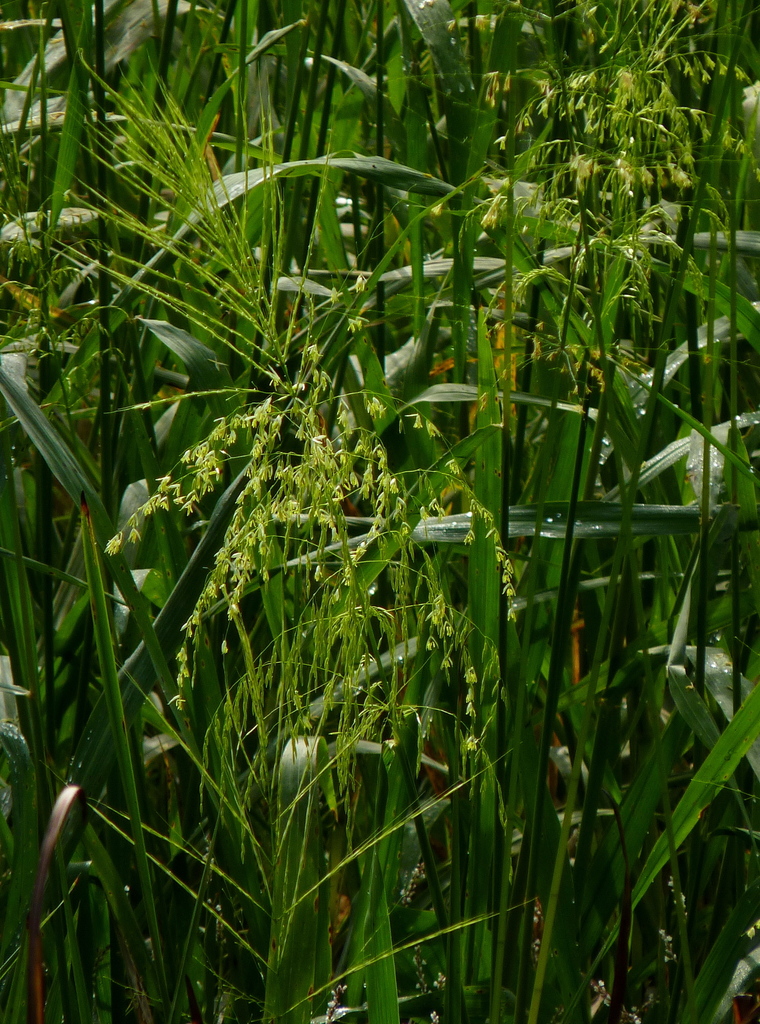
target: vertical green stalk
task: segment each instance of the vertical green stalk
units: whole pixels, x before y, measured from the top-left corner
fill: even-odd
[[[115,499],[113,467],[113,440],[111,408],[112,385],[110,361],[111,347],[109,313],[111,290],[108,270],[109,256],[106,215],[108,196],[108,168],[111,158],[107,145],[106,126],[106,109],[104,85],[106,72],[105,55],[106,46],[104,0],[94,0],[94,60],[95,74],[92,83],[96,121],[95,142],[98,202],[101,214],[98,218],[98,294],[100,381],[100,401],[98,413],[101,444],[101,497],[107,513],[112,518]]]
[[[508,731],[509,629],[510,612],[506,590],[502,585],[499,602],[498,649],[500,684],[496,710],[496,749],[503,757],[497,765],[494,820],[499,822],[503,807],[505,811],[504,835],[498,828],[494,857],[494,885],[493,905],[498,915],[493,930],[490,1020],[500,1020],[502,982],[506,949],[511,870],[511,836],[517,820],[517,783],[523,728],[526,687],[518,680],[518,700],[511,708],[511,738]],[[514,84],[510,79],[505,93],[507,132],[505,151],[505,167],[507,186],[507,215],[505,220],[504,257],[505,262],[503,340],[501,508],[500,534],[503,548],[508,551],[512,453],[510,392],[513,342],[513,295],[514,261],[513,252],[514,206],[515,107]],[[506,75],[511,76],[515,69],[518,30],[514,16],[502,13],[494,35],[491,59],[495,56],[497,43],[506,45]]]
[[[319,18],[317,22],[315,39],[312,54],[312,61],[306,95],[300,131],[300,139],[298,159],[303,160],[309,156],[311,129],[317,103],[317,95],[320,79],[321,64],[329,13],[329,7],[326,5],[321,8]]]
[[[224,19],[219,33],[218,42],[220,49],[215,58],[210,75],[206,95],[208,99],[214,95],[216,84],[222,64],[223,53],[221,48],[226,42],[231,27],[235,9],[239,0],[227,0]]]
[[[451,1024],[460,1024],[462,1017],[462,934],[461,930],[462,910],[462,835],[461,830],[459,778],[459,752],[461,717],[458,688],[459,680],[453,678],[451,688],[454,716],[453,726],[447,732],[448,750],[449,782],[451,789],[451,873],[449,895],[449,914],[450,930],[447,937],[447,979],[445,995],[445,1020]]]
[[[584,414],[579,431],[572,484],[568,505],[567,522],[560,577],[539,749],[537,778],[530,823],[530,848],[526,892],[530,899],[535,894],[541,845],[541,827],[547,790],[545,782],[549,763],[549,752],[555,728],[555,720],[564,671],[577,585],[577,568],[573,571],[574,558],[573,537],[576,509],[581,486],[587,418]],[[521,1021],[526,997],[532,926],[532,916],[528,913],[524,915],[520,971],[516,999],[515,1022]],[[542,972],[537,974],[530,1007],[529,1024],[537,1024],[546,967]],[[581,398],[585,403],[588,367],[585,361],[579,375],[579,390]],[[550,938],[545,929],[541,950],[548,957]]]
[[[521,482],[528,412],[528,404],[521,404],[517,409],[515,431],[513,462],[510,473],[510,504],[518,503],[521,491]],[[535,349],[534,334],[530,333],[526,338],[522,369],[519,379],[518,389],[525,393],[530,391],[533,367],[533,358]],[[535,284],[531,291],[531,297],[529,319],[529,331],[534,332],[537,327],[541,305],[541,288]],[[536,258],[538,266],[542,265],[546,241],[542,240],[539,244]],[[512,235],[512,215],[507,218],[507,232]],[[513,205],[513,195],[508,201]],[[512,244],[510,236],[509,244],[510,248]]]
[[[73,979],[73,993],[69,993],[70,998],[76,1001],[79,1020],[83,1023],[92,1019],[93,1014],[90,995],[83,970],[81,951],[81,941],[78,937],[70,890],[70,882],[67,873],[62,850],[57,843],[54,853],[56,864],[56,881],[63,909],[63,927],[59,926],[57,933],[61,936],[61,941],[57,944],[60,951],[61,968],[60,973],[63,978],[70,972]]]
[[[730,340],[729,369],[730,379],[729,400],[730,424],[728,446],[732,452],[740,452],[743,447],[737,426],[738,404],[738,362],[736,236],[738,211],[737,202],[736,160],[729,156],[726,162],[729,178],[729,193],[727,203],[729,215],[728,278],[730,301]],[[734,715],[742,704],[742,666],[744,658],[743,641],[741,634],[740,545],[738,531],[733,531],[731,545],[732,681]],[[730,501],[735,505],[739,505],[739,487],[736,467],[731,463],[729,470]],[[736,26],[738,13],[736,0],[731,0],[729,25]],[[735,121],[735,88],[731,93],[731,119]]]
[[[636,461],[630,484],[621,540],[627,535],[630,519],[629,510],[635,497],[640,469],[647,456],[654,428],[655,412],[664,377],[668,344],[674,325],[693,244],[693,239],[719,159],[724,117],[734,83],[735,69],[741,47],[742,32],[739,27],[732,39],[724,73],[713,87],[718,89],[710,134],[701,163],[699,177],[691,207],[685,211],[679,235],[681,250],[676,270],[672,277],[660,328],[659,341],[652,383],[645,410]],[[740,19],[731,22],[737,25],[743,25],[745,0],[742,0]]]
[[[244,164],[244,157],[248,136],[247,114],[248,110],[248,72],[246,60],[249,45],[248,8],[248,0],[240,0],[238,7],[238,63],[237,76],[238,80],[237,99],[237,127],[235,157],[235,171],[242,171]]]
[[[694,975],[691,962],[691,955],[682,884],[681,885],[678,855],[672,823],[672,813],[668,788],[667,767],[662,748],[662,742],[659,731],[655,730],[656,755],[662,801],[662,807],[670,858],[676,919],[679,933],[681,958],[674,985],[676,995],[680,990],[681,978],[685,979],[690,1024],[700,1024],[697,1015],[694,988]],[[670,1012],[670,1022],[676,1021],[677,998],[675,1004],[671,1003]]]
[[[311,12],[303,22],[303,26],[300,36],[300,46],[297,51],[297,57],[294,62],[291,55],[296,41],[294,37],[296,33],[290,33],[286,38],[286,44],[288,48],[290,58],[288,64],[290,69],[295,62],[295,72],[292,76],[288,74],[288,92],[289,100],[282,153],[282,162],[287,162],[291,159],[291,155],[299,112],[299,103],[305,71],[305,61],[311,29]]]
[[[404,0],[397,0],[397,15],[400,26],[404,59],[408,67],[406,86],[406,100],[407,104],[405,117],[406,137],[406,163],[417,170],[425,170],[427,166],[427,139],[425,101],[422,87],[419,80],[421,72],[419,60],[411,39],[409,17]],[[424,225],[422,219],[416,219],[410,228],[411,264],[414,308],[413,312],[414,337],[420,339],[425,325],[425,287],[423,266],[424,256]],[[408,202],[420,211],[424,205],[423,199],[410,193]]]
[[[160,997],[164,1016],[168,1017],[171,1001],[166,977],[154,890],[145,844],[133,762],[128,743],[124,713],[114,654],[114,647],[103,583],[89,510],[83,495],[81,504],[82,514],[82,537],[86,571],[90,593],[97,648],[111,735],[121,782],[125,794],[135,852],[137,869],[158,978]]]
[[[469,918],[486,918],[494,897],[482,884],[482,878],[492,877],[504,846],[499,820],[499,812],[504,796],[495,790],[503,783],[504,747],[498,732],[504,687],[499,668],[499,655],[502,573],[493,539],[494,528],[501,525],[503,446],[509,440],[495,431],[480,447],[475,457],[474,478],[474,495],[489,517],[475,516],[473,524],[473,538],[468,563],[469,612],[473,635],[468,644],[477,686],[473,683],[475,717],[467,726],[480,738],[481,750],[472,758],[470,847],[467,913]],[[475,423],[479,429],[498,424],[502,418],[499,407],[495,357],[484,311],[479,309],[477,327],[478,404]],[[469,928],[467,939],[467,970],[476,972],[474,978],[482,977],[487,961],[483,963],[480,926]],[[509,407],[509,385],[505,384],[504,406]],[[481,773],[481,765],[493,766],[493,772]],[[476,937],[479,954],[476,959]]]
[[[19,522],[14,483],[14,469],[8,427],[2,431],[2,474],[4,478],[0,492],[0,536],[4,546],[13,551],[14,559],[0,574],[0,608],[5,629],[5,641],[15,682],[29,693],[29,700],[17,700],[19,722],[32,756],[39,808],[43,817],[52,806],[52,791],[45,767],[45,739],[43,727],[32,596],[23,559],[23,544]]]
[[[312,54],[312,61],[300,126],[300,137],[297,160],[305,160],[309,154],[312,122],[316,110],[317,92],[320,80],[321,61],[329,13],[329,4],[322,4],[316,26],[316,34]],[[298,241],[305,227],[312,229],[309,221],[304,224],[302,217],[302,202],[306,178],[297,177],[288,187],[288,211],[283,243],[282,265],[285,273],[289,273],[293,256],[299,249]],[[294,105],[291,111],[292,118],[287,129],[294,134],[298,110],[296,100],[300,94],[300,88],[294,95]],[[302,252],[309,253],[310,238],[303,237]],[[304,46],[308,39],[311,14],[304,30]],[[284,310],[284,296],[278,300],[278,310]],[[316,197],[320,185],[315,181],[312,186]],[[301,64],[306,56],[304,48]],[[305,272],[306,267],[302,265],[301,270]]]
[[[160,84],[166,85],[174,35],[178,4],[178,0],[168,0],[165,17],[164,27],[161,42],[157,75]],[[245,8],[245,0],[240,1]],[[98,74],[102,77],[99,70]]]
[[[507,678],[509,703],[508,734],[505,749],[508,753],[507,766],[509,783],[505,815],[506,823],[505,833],[509,838],[519,822],[520,803],[529,804],[531,795],[522,776],[521,766],[524,762],[523,745],[526,739],[529,692],[528,668],[535,639],[533,631],[537,609],[535,601],[537,584],[536,559],[534,554],[528,576],[525,610],[520,638],[519,666]],[[525,832],[515,874],[508,887],[501,890],[499,898],[499,924],[496,937],[497,945],[495,956],[499,958],[499,970],[503,970],[505,953],[517,945],[522,914],[532,913],[532,906],[527,904],[526,885],[529,854],[529,834]],[[536,492],[534,501],[536,525],[532,540],[533,552],[537,551],[541,542],[540,529],[548,487],[550,456],[560,442],[560,419],[556,409],[560,374],[556,369],[553,375],[551,400],[552,406],[549,416],[546,438],[542,446],[536,473]],[[511,859],[505,850],[507,862],[502,864],[502,880],[508,882],[511,869]],[[520,957],[515,957],[515,971],[519,971]],[[574,278],[571,274],[570,291],[574,288]]]
[[[51,192],[48,169],[49,165],[48,150],[49,139],[47,113],[48,98],[46,52],[54,4],[50,3],[38,39],[40,129],[39,140],[39,214],[41,218],[40,247],[40,269],[41,285],[39,289],[40,327],[38,336],[40,391],[43,397],[47,396],[54,382],[49,330],[49,290],[51,285],[52,263],[48,233]],[[52,579],[46,575],[41,582],[40,601],[43,621],[42,638],[44,693],[44,709],[45,741],[49,758],[55,759],[57,720],[55,689],[53,594]],[[51,564],[53,547],[51,510],[53,506],[53,477],[44,459],[38,454],[36,459],[37,501],[35,529],[39,558],[45,564]]]
[[[376,128],[375,149],[377,156],[384,157],[384,115],[383,110],[385,63],[384,40],[384,8],[385,0],[377,0],[376,43]],[[374,234],[372,242],[374,267],[379,264],[384,254],[384,227],[385,223],[384,202],[384,186],[378,181],[375,192],[375,201]],[[385,283],[379,279],[376,286],[376,311],[375,350],[381,369],[385,370]]]
[[[336,64],[329,63],[322,101],[322,115],[318,135],[315,156],[323,155],[326,147],[332,110],[331,102],[337,71]],[[304,226],[304,234],[301,261],[301,266],[306,268],[319,199],[319,190],[314,182],[309,199],[309,203]],[[343,39],[343,24],[346,13],[346,0],[338,0],[335,18],[335,29],[332,42],[331,57],[336,58],[340,55]]]
[[[710,577],[709,566],[709,539],[711,508],[711,446],[708,439],[704,437],[702,449],[702,487],[698,597],[696,616],[696,642],[697,650],[695,674],[695,687],[700,697],[704,697],[705,683],[705,663],[707,640],[708,589]],[[716,234],[714,224],[711,229],[711,241],[709,253],[709,275],[707,317],[707,335],[705,353],[705,379],[703,409],[703,423],[708,430],[712,430],[713,412],[713,400],[717,368],[715,362],[718,355],[714,342],[714,314],[717,267]],[[734,693],[734,714],[738,710]],[[741,691],[739,687],[739,700]]]

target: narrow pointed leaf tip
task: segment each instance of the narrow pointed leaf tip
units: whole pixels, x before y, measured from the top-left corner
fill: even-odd
[[[41,928],[45,887],[55,848],[61,836],[67,820],[76,802],[80,803],[83,815],[86,813],[87,801],[84,789],[76,784],[68,784],[61,791],[52,810],[40,853],[28,920],[29,943],[28,964],[28,1000],[27,1019],[30,1024],[44,1024],[45,1016],[44,971],[42,957]]]

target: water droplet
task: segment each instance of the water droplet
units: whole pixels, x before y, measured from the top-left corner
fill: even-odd
[[[460,82],[458,88],[458,89],[460,93],[464,93],[465,89],[465,88],[464,84]]]
[[[451,36],[450,39],[450,43],[452,46],[456,46],[457,41],[456,38],[457,37]]]

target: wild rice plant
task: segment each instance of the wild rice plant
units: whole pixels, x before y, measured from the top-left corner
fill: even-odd
[[[0,390],[4,403],[0,499],[1,1003],[7,1021],[327,1021],[710,1022],[755,1020],[760,906],[755,790],[758,784],[760,555],[756,472],[760,335],[757,215],[758,13],[750,3],[508,3],[396,0],[96,3],[3,7]]]

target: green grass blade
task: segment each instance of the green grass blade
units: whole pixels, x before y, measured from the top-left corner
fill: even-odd
[[[190,378],[190,388],[197,391],[204,391],[215,418],[220,418],[230,413],[241,402],[234,389],[228,368],[219,360],[215,352],[200,342],[188,333],[164,321],[147,319],[143,321],[151,332],[157,337],[176,355],[184,362]]]
[[[726,999],[736,968],[753,944],[752,936],[760,911],[760,883],[756,879],[743,893],[739,901],[732,911],[715,944],[712,948],[696,979],[695,992],[697,1019],[701,1021],[714,1022],[718,1019],[717,1012]],[[688,1024],[688,1016],[685,1011],[681,1018],[682,1024]]]
[[[74,60],[71,70],[67,95],[65,116],[61,136],[52,191],[49,228],[55,230],[62,210],[66,204],[66,196],[71,186],[79,154],[79,147],[87,109],[88,73],[78,57]]]
[[[760,692],[755,688],[744,702],[708,754],[673,812],[673,831],[676,845],[680,846],[695,826],[703,809],[716,798],[719,791],[727,784],[740,762],[760,732]],[[648,858],[634,888],[633,899],[634,906],[638,904],[668,860],[667,837],[663,835],[658,840]]]
[[[322,872],[318,807],[318,790],[315,785],[317,741],[305,738],[290,740],[280,758],[277,786],[278,811],[273,889],[272,928],[266,986],[265,1019],[290,1024],[306,1024],[311,1015],[311,996],[326,986],[328,978],[318,976],[318,968],[325,963],[321,950],[328,942],[327,932],[320,929],[323,919],[318,910]]]
[[[194,552],[165,606],[156,618],[154,630],[156,641],[169,657],[178,651],[184,637],[184,627],[200,595],[247,477],[245,471],[228,487],[217,504],[204,537]],[[102,776],[103,770],[113,764],[114,749],[107,730],[108,715],[104,702],[100,702],[94,708],[82,738],[72,759],[72,777],[90,790]],[[127,723],[131,724],[155,682],[156,677],[152,655],[144,641],[130,656],[120,673],[124,714]]]
[[[83,527],[83,546],[92,606],[93,619],[105,700],[108,711],[110,736],[127,802],[143,902],[156,961],[160,998],[166,1015],[169,1011],[170,1004],[153,883],[146,850],[133,761],[128,746],[121,691],[117,673],[111,629],[101,572],[98,563],[94,532],[86,503],[82,502]]]
[[[136,968],[137,976],[143,982],[146,989],[151,992],[157,991],[157,983],[155,966],[148,953],[144,935],[124,888],[123,878],[102,842],[98,837],[91,822],[85,829],[83,843],[92,862],[94,872],[102,885],[111,915],[116,927],[123,938],[130,956]]]
[[[5,896],[2,939],[0,946],[0,964],[6,964],[12,949],[19,953],[33,886],[38,848],[37,810],[35,771],[25,739],[16,726],[10,722],[0,722],[0,743],[8,761],[14,813],[13,824],[13,850],[9,861],[11,865],[10,885]]]
[[[93,527],[99,544],[103,550],[115,532],[100,497],[65,443],[31,398],[23,381],[0,366],[0,389],[50,470],[65,488],[74,502],[78,503],[84,493],[91,512]],[[174,684],[161,649],[156,640],[145,609],[145,605],[122,558],[118,556],[110,559],[109,566],[123,596],[130,603],[161,681],[172,696],[174,692]]]
[[[400,1024],[399,1003],[393,955],[393,946],[385,890],[385,881],[380,867],[377,850],[371,852],[371,882],[369,887],[370,895],[365,926],[367,963],[365,970],[368,1011],[371,1020],[377,1020],[393,1024]]]

